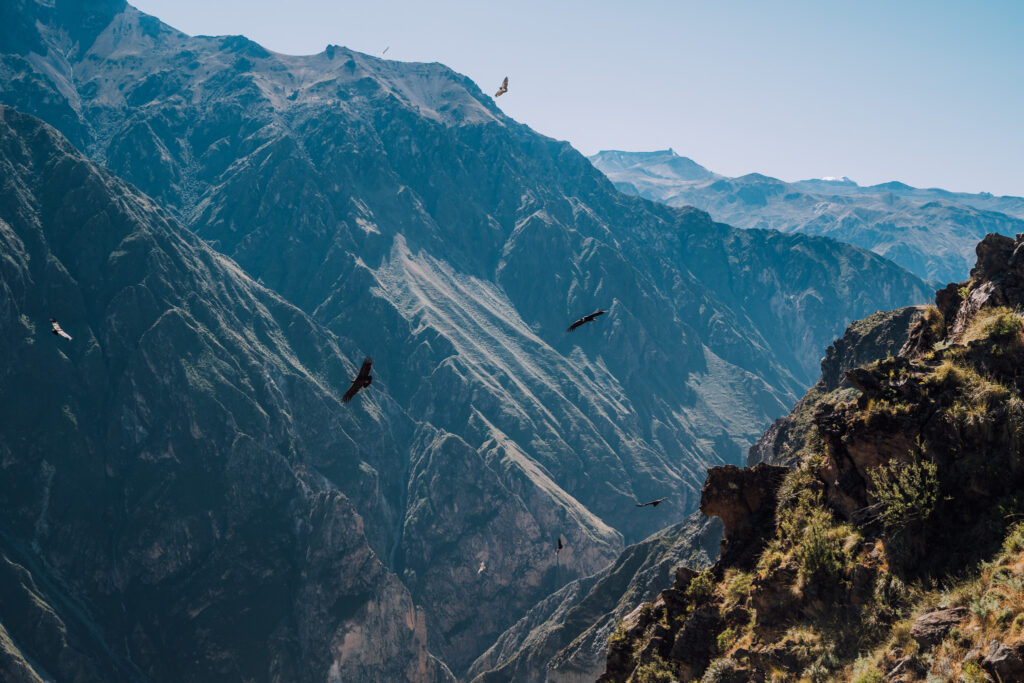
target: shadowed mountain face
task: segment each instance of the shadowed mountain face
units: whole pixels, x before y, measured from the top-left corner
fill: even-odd
[[[741,461],[746,448],[814,379],[821,350],[852,318],[925,299],[921,280],[869,252],[821,238],[730,228],[697,211],[673,209],[621,194],[577,152],[506,118],[470,81],[438,64],[401,64],[333,47],[309,58],[276,55],[241,37],[188,37],[129,7],[59,2],[52,8],[17,0],[4,9],[22,28],[1,35],[0,100],[45,118],[105,167],[146,193],[161,209],[235,261],[224,267],[244,279],[246,273],[316,322],[300,316],[306,328],[281,327],[302,361],[335,366],[328,394],[343,393],[363,356],[373,355],[375,383],[349,404],[311,412],[306,400],[263,407],[268,419],[307,419],[317,435],[307,447],[321,488],[341,491],[363,520],[366,541],[424,609],[430,649],[460,673],[533,605],[562,584],[602,569],[623,548],[691,512],[708,465]],[[53,310],[69,332],[104,321],[106,309]],[[201,362],[173,392],[201,392],[220,365]],[[222,305],[239,323],[210,329],[210,344],[248,322],[251,313],[229,300]],[[131,424],[100,403],[88,424]],[[567,336],[567,322],[599,308],[610,312]],[[319,324],[337,335],[337,351],[303,340],[303,328],[335,340]],[[162,459],[185,487],[203,473]],[[153,418],[177,416],[180,402],[165,397]],[[248,431],[234,418],[220,423],[223,438]],[[190,285],[173,290],[205,304],[209,294]],[[670,495],[653,515],[633,502]],[[277,525],[295,524],[295,513],[267,512]],[[556,569],[553,542],[560,532],[567,542]],[[258,384],[233,383],[246,397]],[[272,560],[275,547],[251,550]],[[95,255],[102,265],[117,248]],[[341,419],[353,432],[331,429]],[[52,248],[74,249],[58,238]]]
[[[498,639],[496,643],[474,663],[469,673],[474,683],[510,683],[518,681],[595,681],[604,671],[609,637],[615,632],[617,623],[643,601],[652,599],[671,582],[677,567],[703,568],[709,565],[718,554],[722,530],[720,520],[707,518],[697,511],[686,519],[624,550],[616,561],[595,575],[574,581],[537,605]]]
[[[0,356],[0,469],[0,575],[0,619],[4,633],[0,671],[3,680],[160,680],[261,679],[276,671],[289,680],[324,680],[330,670],[351,681],[369,675],[429,681],[446,679],[447,673],[427,652],[423,614],[370,547],[353,501],[366,513],[366,534],[397,515],[386,495],[407,456],[401,446],[415,428],[384,391],[378,391],[358,415],[341,409],[339,396],[354,367],[339,359],[351,354],[352,343],[335,338],[293,307],[255,283],[141,195],[81,157],[63,138],[39,120],[0,106]],[[71,342],[52,336],[47,320],[53,313],[73,336]],[[369,637],[380,645],[372,650],[359,645]]]
[[[895,181],[864,188],[849,180],[812,180],[788,183],[756,173],[734,178],[722,177],[671,151],[641,153],[602,151],[590,159],[620,190],[674,206],[693,206],[709,212],[714,218],[742,228],[764,228],[826,236],[875,251],[925,279],[943,283],[963,279],[973,263],[975,244],[989,232],[1011,236],[1024,231],[1024,198],[950,192],[939,189],[918,189]]]

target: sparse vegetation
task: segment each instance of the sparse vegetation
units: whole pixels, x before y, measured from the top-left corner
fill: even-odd
[[[936,308],[925,311],[928,339],[942,342],[923,356],[886,358],[862,368],[853,383],[864,388],[852,395],[816,390],[808,394],[809,405],[799,406],[802,441],[793,446],[801,459],[778,487],[774,530],[750,571],[731,566],[693,579],[686,591],[688,600],[716,604],[721,621],[712,635],[720,658],[710,665],[703,680],[722,680],[736,668],[768,680],[880,682],[898,664],[915,680],[975,682],[989,679],[980,662],[994,642],[1009,644],[1024,641],[1024,494],[1024,407],[1018,361],[1024,361],[1024,318],[1010,308],[981,308],[957,336],[946,339],[943,315]],[[911,635],[916,619],[933,611],[959,607],[966,616],[931,644]]]
[[[889,529],[903,529],[912,523],[925,521],[934,509],[938,494],[939,485],[936,464],[927,460],[922,459],[904,463],[892,461],[879,466],[870,472],[872,494],[881,505],[880,521]]]
[[[738,668],[735,662],[728,658],[722,658],[714,661],[710,664],[701,679],[701,683],[723,683],[733,680],[733,676],[737,673]]]
[[[678,683],[678,679],[670,664],[661,657],[655,654],[649,662],[638,667],[632,679],[633,683]]]
[[[692,578],[687,588],[685,593],[687,600],[693,604],[698,605],[706,603],[712,596],[714,589],[714,576],[710,570],[706,570]]]

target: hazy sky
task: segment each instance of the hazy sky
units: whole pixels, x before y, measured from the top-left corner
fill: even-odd
[[[865,185],[896,179],[918,186],[1024,196],[1024,1],[837,1],[691,0],[518,0],[508,3],[467,0],[139,0],[132,4],[189,34],[244,34],[272,50],[290,54],[315,54],[332,42],[378,56],[388,46],[387,58],[406,61],[439,61],[473,78],[485,92],[493,92],[506,74],[510,77],[510,93],[497,101],[505,112],[544,134],[567,140],[587,155],[603,149],[648,150],[669,148],[727,176],[756,171],[788,180],[846,175]]]

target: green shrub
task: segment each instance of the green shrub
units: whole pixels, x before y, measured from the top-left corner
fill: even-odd
[[[816,508],[810,512],[805,526],[794,550],[794,555],[798,563],[800,576],[805,580],[814,579],[838,579],[844,573],[846,562],[846,555],[843,548],[843,542],[847,534],[845,530],[835,525],[827,511]]]
[[[908,464],[891,461],[875,468],[869,472],[872,494],[881,505],[880,521],[889,529],[902,529],[913,522],[923,521],[929,517],[933,510],[938,497],[939,485],[936,466],[933,462],[921,459]]]
[[[985,671],[977,661],[972,660],[964,663],[961,670],[961,677],[964,683],[983,683],[989,680]]]
[[[744,600],[749,593],[753,577],[751,573],[738,570],[731,570],[726,573],[724,580],[725,588],[725,597],[728,604],[736,604]]]
[[[1024,322],[1015,314],[1011,312],[1002,312],[985,324],[983,331],[986,336],[998,340],[1007,340],[1017,337],[1024,329]]]
[[[636,683],[677,683],[678,679],[671,665],[655,653],[649,662],[638,667],[632,679]]]
[[[616,621],[615,629],[608,639],[609,646],[626,640],[627,634],[622,618],[620,616]]]
[[[1006,553],[1018,553],[1024,550],[1024,522],[1019,522],[1010,527],[1003,545],[1003,551]]]
[[[714,589],[714,575],[710,570],[706,570],[692,578],[685,592],[686,597],[689,602],[694,605],[698,605],[703,604],[710,600]]]
[[[734,629],[730,627],[720,632],[716,638],[717,645],[719,653],[727,653],[736,637]]]

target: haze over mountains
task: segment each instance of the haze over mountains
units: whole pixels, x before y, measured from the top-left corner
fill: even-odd
[[[826,236],[871,250],[895,262],[919,276],[939,284],[962,280],[974,263],[974,247],[988,232],[1011,236],[1024,231],[1024,197],[949,192],[941,189],[918,189],[895,181],[863,188],[847,178],[809,180],[789,183],[757,173],[734,178],[723,177],[670,150],[651,152],[602,151],[590,158],[622,191],[675,206],[692,206],[708,211],[713,218],[741,228],[764,228]]]
[[[11,406],[0,431],[3,568],[12,581],[1,610],[3,661],[27,676],[135,680],[443,680],[462,675],[515,621],[564,584],[606,568],[622,549],[691,513],[708,465],[741,462],[747,446],[815,380],[821,352],[852,318],[926,300],[921,279],[866,250],[817,237],[729,227],[694,209],[676,209],[622,194],[580,154],[507,118],[475,84],[441,65],[393,63],[336,47],[306,58],[274,54],[242,37],[189,37],[118,1],[39,3],[16,0],[0,8],[0,126],[3,354],[0,401]],[[375,382],[346,407],[339,400],[365,355],[373,355]],[[75,340],[58,347],[43,324],[54,314]],[[567,336],[567,322],[599,307],[610,313]],[[656,510],[635,508],[634,501],[668,495]],[[555,563],[554,538],[567,542]]]

